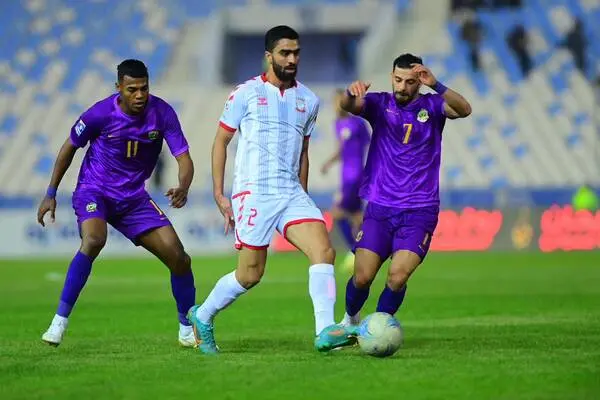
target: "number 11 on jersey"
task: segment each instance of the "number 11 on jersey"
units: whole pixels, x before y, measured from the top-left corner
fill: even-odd
[[[136,157],[138,150],[139,141],[133,141],[129,140],[131,141],[127,141],[127,146],[126,157],[129,158]]]

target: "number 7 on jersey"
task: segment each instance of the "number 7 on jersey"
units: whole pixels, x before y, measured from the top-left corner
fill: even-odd
[[[407,144],[409,142],[413,126],[413,124],[411,123],[405,123],[403,124],[404,132],[404,137],[402,142],[403,144]]]

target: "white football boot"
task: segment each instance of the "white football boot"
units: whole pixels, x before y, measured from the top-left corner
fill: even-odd
[[[48,329],[42,336],[42,341],[50,345],[55,347],[59,346],[62,341],[64,335],[68,325],[68,319],[60,316],[56,314]]]
[[[178,340],[180,345],[187,348],[196,348],[200,343],[193,331],[193,327],[180,324]]]

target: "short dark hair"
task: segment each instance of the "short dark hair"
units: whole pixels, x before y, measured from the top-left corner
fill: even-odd
[[[282,39],[297,40],[299,39],[299,34],[295,30],[288,26],[284,25],[280,25],[270,29],[265,35],[265,50],[271,53],[276,46],[278,41]]]
[[[123,61],[118,65],[117,70],[117,77],[119,82],[122,81],[124,76],[128,76],[134,78],[148,78],[148,71],[146,65],[142,61],[134,59],[128,59]]]
[[[422,58],[409,53],[406,53],[399,56],[394,60],[393,65],[393,69],[398,68],[404,69],[408,69],[412,68],[412,64],[423,64]]]

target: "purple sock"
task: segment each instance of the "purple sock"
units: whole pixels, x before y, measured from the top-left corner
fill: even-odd
[[[194,277],[191,270],[183,275],[177,275],[171,274],[171,284],[173,297],[175,298],[177,306],[179,322],[184,325],[189,326],[190,324],[187,318],[187,311],[195,304],[196,292],[194,284]]]
[[[351,224],[350,223],[348,219],[340,219],[337,223],[344,240],[349,248],[352,249],[354,245],[354,237]]]
[[[92,266],[93,258],[78,251],[74,257],[69,267],[65,280],[64,286],[62,291],[58,308],[56,313],[60,316],[68,318],[91,272]]]
[[[406,293],[407,285],[405,284],[400,291],[394,291],[386,285],[379,298],[377,307],[376,312],[384,312],[393,315],[397,312],[403,301]]]
[[[351,316],[355,315],[360,311],[367,299],[369,295],[369,288],[361,289],[356,287],[354,283],[354,277],[351,277],[348,281],[346,288],[346,313]]]

